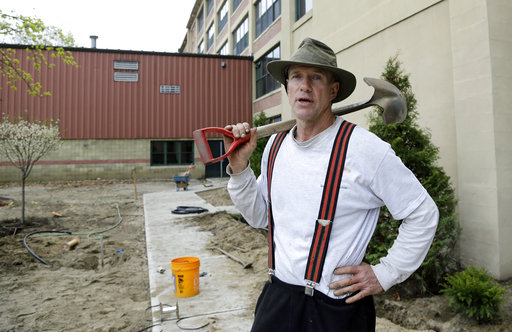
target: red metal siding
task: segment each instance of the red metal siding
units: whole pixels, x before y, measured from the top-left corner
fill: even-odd
[[[15,116],[22,114],[33,119],[44,120],[49,118],[60,119],[61,136],[68,139],[135,138],[191,138],[194,129],[210,126],[221,126],[238,121],[252,121],[251,71],[252,59],[245,57],[202,57],[189,55],[127,52],[119,51],[72,49],[72,53],[80,68],[76,68],[59,63],[52,69],[43,68],[41,75],[35,76],[52,95],[48,97],[34,97],[27,95],[25,87],[20,83],[18,92],[12,91],[3,84],[0,93],[0,112]],[[128,60],[139,61],[139,82],[114,82],[114,60]],[[160,94],[160,85],[179,85],[181,94]],[[21,59],[25,58],[24,49],[17,49]],[[225,62],[225,69],[220,65]]]

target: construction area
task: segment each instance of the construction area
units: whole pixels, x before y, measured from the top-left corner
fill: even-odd
[[[26,187],[26,220],[22,226],[19,222],[21,207],[21,187],[15,184],[0,186],[0,229],[0,288],[3,301],[0,305],[0,331],[77,330],[84,331],[249,331],[257,298],[266,279],[266,259],[267,251],[266,232],[248,227],[232,204],[225,188],[227,179],[220,178],[206,181],[191,180],[186,191],[171,180],[149,181],[135,183],[128,181],[96,181],[35,184]],[[393,289],[387,293],[376,297],[377,314],[377,331],[506,331],[512,321],[512,301],[506,303],[504,320],[491,325],[479,325],[453,312],[444,297],[409,298]],[[198,293],[188,297],[177,296],[170,261],[184,257],[197,257],[200,263]],[[69,233],[46,233],[40,231],[65,231]]]

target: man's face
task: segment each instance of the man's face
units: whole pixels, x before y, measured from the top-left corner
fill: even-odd
[[[336,97],[339,87],[339,82],[333,82],[333,76],[329,71],[316,67],[292,65],[288,70],[287,87],[288,98],[291,106],[298,119],[309,122],[316,120],[327,112],[331,113],[331,101]]]

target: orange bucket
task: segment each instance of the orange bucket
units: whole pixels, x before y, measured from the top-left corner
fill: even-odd
[[[195,257],[182,257],[171,260],[171,268],[173,280],[174,288],[174,295],[178,297],[190,297],[199,294],[199,269],[200,263],[199,258]]]

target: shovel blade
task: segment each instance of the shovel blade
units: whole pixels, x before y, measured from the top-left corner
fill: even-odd
[[[407,115],[407,106],[405,98],[402,92],[395,86],[389,82],[384,80],[365,77],[363,80],[369,85],[375,88],[374,95],[369,103],[373,105],[377,105],[383,108],[383,112],[382,116],[384,124],[394,124],[403,122]]]

